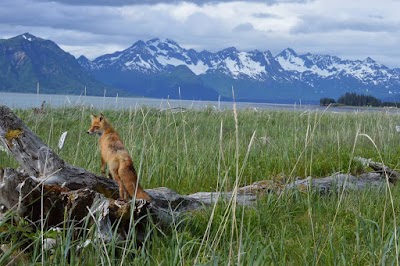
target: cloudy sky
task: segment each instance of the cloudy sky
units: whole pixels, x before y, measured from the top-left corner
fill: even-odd
[[[364,59],[369,56],[377,61],[390,67],[400,67],[400,0],[253,0],[247,1],[209,0],[176,1],[156,0],[0,0],[0,39],[6,39],[27,32],[42,38],[53,40],[65,50],[77,57],[83,54],[91,59],[103,54],[125,49],[138,40],[146,40],[157,37],[173,39],[185,48],[193,48],[200,51],[206,49],[214,52],[227,47],[234,46],[240,50],[269,50],[275,55],[287,47],[293,48],[298,53],[332,54],[345,59]]]

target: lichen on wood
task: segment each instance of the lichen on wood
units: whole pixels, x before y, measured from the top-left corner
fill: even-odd
[[[10,149],[13,147],[13,140],[18,139],[21,135],[23,132],[23,130],[21,129],[16,129],[12,130],[8,130],[5,135],[5,138]]]

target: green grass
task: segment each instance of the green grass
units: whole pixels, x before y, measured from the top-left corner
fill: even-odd
[[[397,186],[383,191],[369,190],[360,192],[323,196],[295,191],[281,196],[269,195],[260,199],[254,207],[241,207],[234,204],[222,203],[205,210],[192,213],[164,232],[158,231],[156,227],[149,225],[149,234],[143,246],[137,247],[132,232],[125,241],[115,238],[110,242],[104,243],[96,237],[96,225],[92,225],[88,230],[81,229],[81,238],[74,238],[72,233],[73,225],[66,223],[65,229],[58,233],[48,232],[43,234],[55,234],[59,242],[53,253],[42,251],[42,237],[40,230],[34,230],[22,221],[11,222],[11,214],[0,222],[0,242],[11,243],[12,250],[26,250],[23,264],[35,264],[62,265],[68,262],[72,265],[110,264],[115,265],[223,265],[227,264],[260,265],[335,265],[398,264],[397,240],[399,219],[400,191]],[[367,113],[345,113],[241,110],[237,115],[237,123],[233,111],[194,110],[178,113],[142,108],[135,110],[103,111],[120,134],[133,159],[140,176],[142,186],[146,188],[166,186],[183,195],[200,191],[233,190],[236,183],[240,186],[266,179],[284,179],[288,181],[309,176],[322,177],[338,172],[356,174],[362,172],[362,167],[351,159],[356,155],[382,162],[394,169],[399,169],[398,160],[400,153],[399,136],[395,131],[395,126],[400,124],[399,116],[383,112]],[[29,110],[16,110],[23,121],[66,161],[100,174],[100,158],[97,144],[98,138],[86,134],[90,121],[89,114],[94,111],[82,107],[53,109],[42,115],[35,115]],[[0,167],[18,166],[13,159],[1,152]],[[62,151],[57,148],[59,136],[65,131],[69,132]],[[92,240],[87,247],[76,250],[87,238]],[[9,254],[0,254],[5,262]]]

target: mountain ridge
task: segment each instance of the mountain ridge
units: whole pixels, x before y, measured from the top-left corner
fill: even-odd
[[[28,87],[31,93],[38,81],[46,93],[81,93],[84,87],[88,87],[87,93],[94,95],[103,95],[104,89],[109,93],[130,96],[203,100],[232,99],[232,88],[234,88],[236,101],[283,102],[304,101],[315,102],[324,97],[337,98],[347,92],[372,95],[383,100],[389,99],[398,101],[400,90],[400,68],[389,68],[368,57],[362,60],[354,60],[342,59],[337,56],[307,53],[298,55],[290,46],[274,56],[269,50],[241,51],[234,47],[228,47],[214,53],[206,50],[199,51],[183,48],[175,40],[155,38],[146,41],[138,40],[124,50],[102,55],[92,60],[82,56],[77,59],[63,50],[54,42],[37,37],[28,33],[24,33],[13,38],[0,40],[0,91],[26,91]]]
[[[138,41],[128,48],[122,51],[103,55],[93,60],[88,64],[81,61],[81,65],[105,83],[113,84],[112,80],[103,77],[104,72],[121,72],[151,76],[168,74],[175,68],[185,66],[194,74],[201,84],[216,91],[220,95],[227,98],[231,97],[231,87],[234,86],[238,92],[237,96],[242,100],[249,99],[246,92],[262,100],[270,100],[285,99],[294,100],[298,97],[315,101],[322,97],[337,97],[346,92],[353,92],[371,94],[380,98],[391,97],[400,93],[400,71],[396,69],[391,69],[377,62],[369,57],[363,60],[354,60],[342,59],[336,56],[305,53],[307,54],[298,54],[291,48],[286,48],[274,57],[269,50],[263,51],[256,50],[248,51],[240,51],[234,47],[229,47],[216,52],[210,52],[206,50],[198,52],[193,49],[182,48],[177,42],[167,39],[154,38],[147,41]],[[120,82],[129,91],[132,87]],[[183,81],[181,88],[185,85]]]
[[[0,90],[4,91],[23,92],[35,92],[38,82],[42,93],[63,93],[67,94],[71,93],[78,94],[85,90],[92,95],[102,95],[105,88],[113,92],[113,88],[99,82],[86,71],[72,55],[64,51],[54,42],[37,37],[29,33],[25,33],[8,39],[4,39],[0,40],[0,81]]]

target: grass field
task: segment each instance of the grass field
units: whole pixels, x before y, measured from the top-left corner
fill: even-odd
[[[78,229],[67,223],[61,232],[44,232],[50,235],[56,234],[59,243],[53,252],[42,250],[42,232],[33,230],[21,221],[11,223],[11,214],[0,222],[0,241],[12,248],[0,257],[0,265],[7,263],[10,253],[27,248],[20,260],[21,264],[63,265],[69,260],[70,265],[93,265],[97,264],[126,265],[223,265],[227,264],[252,265],[348,265],[399,264],[398,233],[400,198],[400,191],[397,186],[378,191],[371,190],[323,196],[310,192],[295,191],[281,195],[268,195],[260,199],[254,207],[243,207],[222,203],[208,209],[192,213],[166,231],[160,232],[152,225],[149,229],[149,237],[142,247],[136,247],[133,234],[128,236],[128,240],[113,239],[110,243],[105,243],[93,237],[93,228],[84,233],[82,239],[74,239],[71,232]],[[242,110],[236,114],[231,111],[217,111],[210,109],[199,111],[173,112],[142,108],[136,110],[104,111],[105,116],[109,119],[120,134],[132,156],[143,187],[148,188],[166,186],[183,195],[200,191],[232,190],[236,183],[240,186],[266,179],[289,181],[298,178],[327,176],[337,172],[357,174],[364,169],[351,158],[358,156],[384,162],[393,169],[399,169],[400,147],[400,136],[394,129],[400,122],[400,116],[383,112],[365,113],[346,113]],[[89,113],[98,111],[82,107],[49,109],[47,113],[38,115],[29,110],[16,110],[23,121],[66,161],[100,174],[100,158],[97,144],[98,138],[85,134],[90,122]],[[0,167],[16,167],[17,163],[3,152],[0,157]],[[60,151],[56,146],[63,131],[69,131],[64,146]],[[93,240],[84,248],[79,248],[88,239]]]

